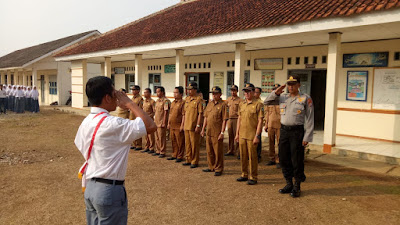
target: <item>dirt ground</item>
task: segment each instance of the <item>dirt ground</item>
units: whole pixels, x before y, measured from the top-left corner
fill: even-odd
[[[234,181],[240,176],[240,163],[235,157],[226,157],[224,176],[218,177],[201,171],[206,165],[205,149],[201,148],[201,167],[194,169],[184,167],[180,164],[137,152],[130,152],[126,183],[129,205],[128,224],[400,224],[400,180],[391,177],[363,172],[332,165],[318,163],[310,160],[306,161],[307,180],[302,186],[302,197],[294,200],[287,195],[278,194],[278,189],[285,185],[279,169],[265,166],[265,160],[259,165],[259,185],[251,186]],[[85,224],[85,207],[77,172],[84,159],[73,143],[76,131],[84,117],[42,109],[41,114],[33,114],[0,116],[0,201],[0,224]],[[172,145],[168,142],[168,154]]]

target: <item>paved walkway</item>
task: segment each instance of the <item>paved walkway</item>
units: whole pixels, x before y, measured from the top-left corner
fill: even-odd
[[[314,141],[310,144],[308,153],[306,156],[308,160],[314,160],[319,162],[338,165],[350,168],[357,169],[374,173],[383,174],[391,176],[400,177],[400,144],[381,141],[367,140],[366,139],[337,136],[337,146],[333,148],[331,154],[326,154],[322,152],[323,142],[323,131],[316,131],[314,135]],[[47,108],[59,111],[76,114],[84,116],[88,115],[90,111],[89,107],[82,109],[78,109],[65,106],[52,106]],[[263,150],[268,148],[267,138],[264,137],[263,142]],[[114,111],[111,115],[115,115]]]

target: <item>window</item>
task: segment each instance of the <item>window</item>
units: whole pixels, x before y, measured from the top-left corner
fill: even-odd
[[[309,58],[308,57],[304,57],[304,64],[308,64],[309,61],[308,60]]]
[[[50,76],[49,77],[49,94],[52,95],[57,95],[57,76],[53,75],[52,75]]]
[[[189,67],[190,70],[192,68],[192,64],[190,62]]]
[[[149,88],[154,92],[152,93],[156,93],[156,88],[159,86],[161,86],[161,74],[149,74]]]
[[[232,61],[232,67],[235,67],[235,61]]]
[[[189,68],[188,67],[188,64],[185,64],[185,69]]]
[[[292,58],[290,57],[288,58],[287,59],[287,64],[290,65],[291,65],[292,61]]]
[[[322,64],[326,64],[327,62],[327,56],[322,56]]]
[[[395,52],[394,55],[394,59],[395,61],[399,61],[400,59],[400,52]]]
[[[126,74],[125,77],[125,88],[128,93],[130,92],[130,88],[135,85],[135,74]]]
[[[211,63],[209,61],[208,66],[208,68],[211,68]]]
[[[234,85],[234,71],[228,71],[227,74],[227,89],[226,94],[227,92],[227,97],[231,96],[230,88]]]
[[[201,68],[201,63],[198,63],[198,68]]]
[[[197,64],[196,63],[193,64],[194,68],[195,70],[197,66]]]
[[[317,64],[318,58],[319,57],[315,56],[313,58],[313,64]]]
[[[230,67],[230,61],[227,61],[227,67]]]
[[[250,70],[245,70],[244,73],[244,84],[249,83],[250,83]]]
[[[251,60],[247,60],[247,65],[248,67],[251,66]]]
[[[300,64],[300,57],[296,57],[296,65]]]
[[[206,68],[207,66],[207,64],[205,63],[203,63],[203,68]]]

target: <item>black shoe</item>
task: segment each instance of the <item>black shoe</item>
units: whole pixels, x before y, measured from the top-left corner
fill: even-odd
[[[307,181],[306,180],[306,177],[304,173],[303,176],[300,181],[303,182]]]
[[[292,179],[286,179],[286,186],[284,188],[280,189],[279,190],[280,193],[283,194],[291,193],[293,189],[293,183]]]
[[[248,180],[248,178],[242,177],[238,178],[237,179],[238,182],[243,182]]]
[[[197,168],[199,166],[197,164],[193,164],[189,167],[192,168]]]
[[[291,197],[295,198],[300,197],[301,190],[300,189],[300,184],[301,182],[296,181],[292,191],[290,195],[291,195]]]
[[[232,153],[228,153],[224,154],[224,156],[234,156],[234,154]]]
[[[257,184],[257,181],[255,180],[248,180],[247,183],[249,185],[253,185]]]
[[[261,161],[261,157],[258,157],[258,163],[262,162]]]
[[[281,169],[282,168],[280,164],[281,163],[277,163],[276,166],[277,169]]]
[[[208,169],[204,169],[201,171],[206,172],[213,172],[213,170],[206,168]]]
[[[265,164],[268,166],[276,165],[276,162],[274,161],[269,161],[269,162]]]
[[[186,166],[190,166],[191,164],[192,163],[188,163],[186,162],[181,165]]]
[[[214,176],[221,176],[222,174],[222,172],[215,172]]]
[[[146,153],[151,154],[155,153],[155,151],[154,150],[150,150],[150,151]]]
[[[132,150],[136,148],[133,146],[131,146],[130,149],[132,149]]]
[[[176,159],[176,163],[178,163],[182,162],[182,159]]]
[[[156,156],[160,155],[160,153],[153,153],[152,156]]]
[[[139,151],[143,149],[141,148],[140,146],[139,148],[135,148],[135,151]]]
[[[167,160],[176,160],[176,158],[172,157],[168,157]]]
[[[164,158],[165,156],[165,154],[161,154],[160,153],[159,158]]]
[[[144,153],[151,151],[148,149],[146,149],[140,152]]]

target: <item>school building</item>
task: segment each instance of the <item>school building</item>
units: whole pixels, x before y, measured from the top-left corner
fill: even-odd
[[[39,93],[39,105],[48,105],[57,101],[59,105],[64,105],[70,96],[71,84],[71,62],[59,62],[55,61],[53,54],[61,50],[78,45],[95,37],[101,34],[97,31],[89,31],[49,42],[26,48],[15,51],[0,58],[0,84],[5,84],[31,86],[36,86]],[[88,70],[91,76],[99,75],[101,72],[99,64],[90,64]]]
[[[87,65],[93,63],[102,64],[102,74],[113,79],[116,88],[128,88],[135,84],[145,87],[153,88],[160,85],[166,88],[167,96],[172,97],[174,86],[186,86],[189,81],[196,81],[203,93],[208,93],[212,86],[217,85],[223,89],[223,98],[228,97],[231,84],[238,85],[241,91],[247,81],[263,89],[263,97],[268,95],[275,83],[283,84],[292,73],[301,75],[302,92],[307,93],[313,98],[315,107],[315,129],[323,131],[323,151],[329,153],[336,144],[337,135],[351,137],[379,140],[391,143],[400,143],[400,0],[383,0],[379,1],[361,0],[356,1],[350,0],[337,1],[331,0],[290,0],[286,1],[274,0],[196,0],[194,1],[183,1],[173,6],[103,34],[88,42],[56,54],[56,61],[71,61],[73,107],[81,108],[87,106],[87,100],[85,94],[85,84],[88,78]],[[400,158],[400,152],[393,152],[391,156]]]

